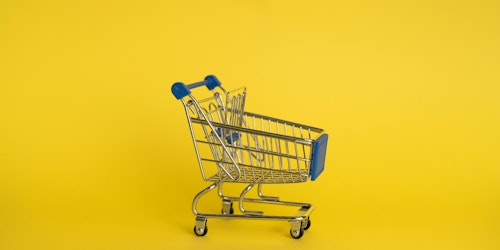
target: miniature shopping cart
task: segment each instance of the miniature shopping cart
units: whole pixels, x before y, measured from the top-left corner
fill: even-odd
[[[184,107],[202,177],[205,181],[213,183],[198,193],[193,200],[192,209],[196,217],[196,223],[194,229],[195,235],[204,236],[208,231],[207,218],[226,218],[276,220],[288,221],[291,225],[290,233],[293,238],[301,238],[311,224],[310,215],[314,208],[313,204],[297,202],[281,201],[278,197],[262,195],[262,184],[281,184],[306,182],[309,178],[314,181],[323,171],[325,160],[328,136],[322,129],[244,111],[246,93],[246,89],[242,88],[232,91],[226,91],[215,76],[209,75],[203,81],[187,85],[177,82],[172,85],[172,92],[177,99],[181,101]],[[254,211],[244,208],[247,203],[261,203],[275,205],[295,206],[299,208],[295,215],[268,215],[260,211]],[[222,203],[222,213],[202,213],[197,209],[200,198],[217,187]],[[248,183],[238,197],[224,195],[222,189],[223,183]],[[202,86],[206,86],[211,94],[208,98],[198,100],[192,94],[190,90]],[[258,198],[246,198],[247,193],[256,185]],[[237,202],[239,206],[239,212],[235,213],[232,202]]]

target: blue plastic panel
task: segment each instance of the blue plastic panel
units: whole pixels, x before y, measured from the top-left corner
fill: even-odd
[[[314,142],[313,147],[312,157],[311,170],[310,168],[311,174],[311,180],[313,181],[317,179],[319,175],[323,172],[325,163],[328,138],[328,134],[323,134]]]

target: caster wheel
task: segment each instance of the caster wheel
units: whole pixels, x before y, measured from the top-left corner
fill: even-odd
[[[306,226],[302,229],[307,230],[310,228],[311,224],[311,220],[309,219],[308,218]]]
[[[229,211],[229,213],[226,213],[228,212],[223,209],[221,211],[222,215],[223,214],[234,214],[234,209],[231,207]]]
[[[208,227],[206,225],[205,228],[199,228],[197,229],[196,225],[194,228],[194,233],[198,236],[202,236],[206,235],[208,231]]]
[[[229,201],[223,200],[221,213],[225,215],[230,214],[234,214],[233,204],[232,201]]]
[[[229,214],[234,214],[234,209],[232,208],[229,209]],[[223,208],[221,211],[222,214],[228,214],[226,210],[225,212]]]
[[[302,228],[298,229],[300,230],[295,230],[291,229],[290,232],[290,236],[291,234],[292,238],[297,239],[301,238],[304,234],[304,229]]]

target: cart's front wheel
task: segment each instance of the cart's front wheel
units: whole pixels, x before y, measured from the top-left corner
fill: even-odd
[[[196,223],[194,229],[194,233],[198,236],[203,236],[207,234],[208,230],[207,223],[207,219],[208,218],[204,217],[199,216],[201,217],[196,217]]]
[[[194,233],[198,236],[202,236],[206,235],[208,231],[208,227],[206,226],[203,228],[197,228],[195,225],[194,229]]]
[[[291,234],[292,238],[297,239],[301,238],[304,234],[304,229],[302,228],[298,229],[300,230],[295,230],[291,229],[290,232],[290,236]]]

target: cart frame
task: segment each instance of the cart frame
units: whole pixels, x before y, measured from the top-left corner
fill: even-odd
[[[314,209],[313,204],[303,202],[283,201],[276,196],[267,196],[262,193],[262,184],[280,184],[305,182],[310,178],[314,181],[322,172],[324,168],[328,135],[322,129],[297,123],[244,111],[246,92],[245,87],[234,91],[226,91],[215,76],[209,75],[203,81],[187,85],[177,82],[172,85],[172,92],[177,99],[181,101],[184,107],[202,177],[205,181],[213,183],[199,192],[194,198],[192,204],[192,211],[196,216],[194,231],[196,235],[203,236],[208,232],[207,219],[214,218],[288,221],[290,225],[290,235],[296,239],[301,238],[311,224],[310,215]],[[299,207],[295,215],[265,215],[263,211],[253,211],[245,208],[246,203],[256,203]],[[203,196],[217,188],[218,197],[222,200],[222,213],[206,213],[198,210],[198,203]],[[246,183],[247,185],[238,196],[228,196],[223,193],[223,183]],[[204,86],[214,93],[212,97],[198,101],[191,93],[191,89]],[[257,198],[247,198],[246,195],[257,185]],[[240,213],[234,214],[233,202],[238,202],[238,209]],[[210,165],[215,170],[208,174],[206,165]],[[203,108],[201,104],[207,104]]]

